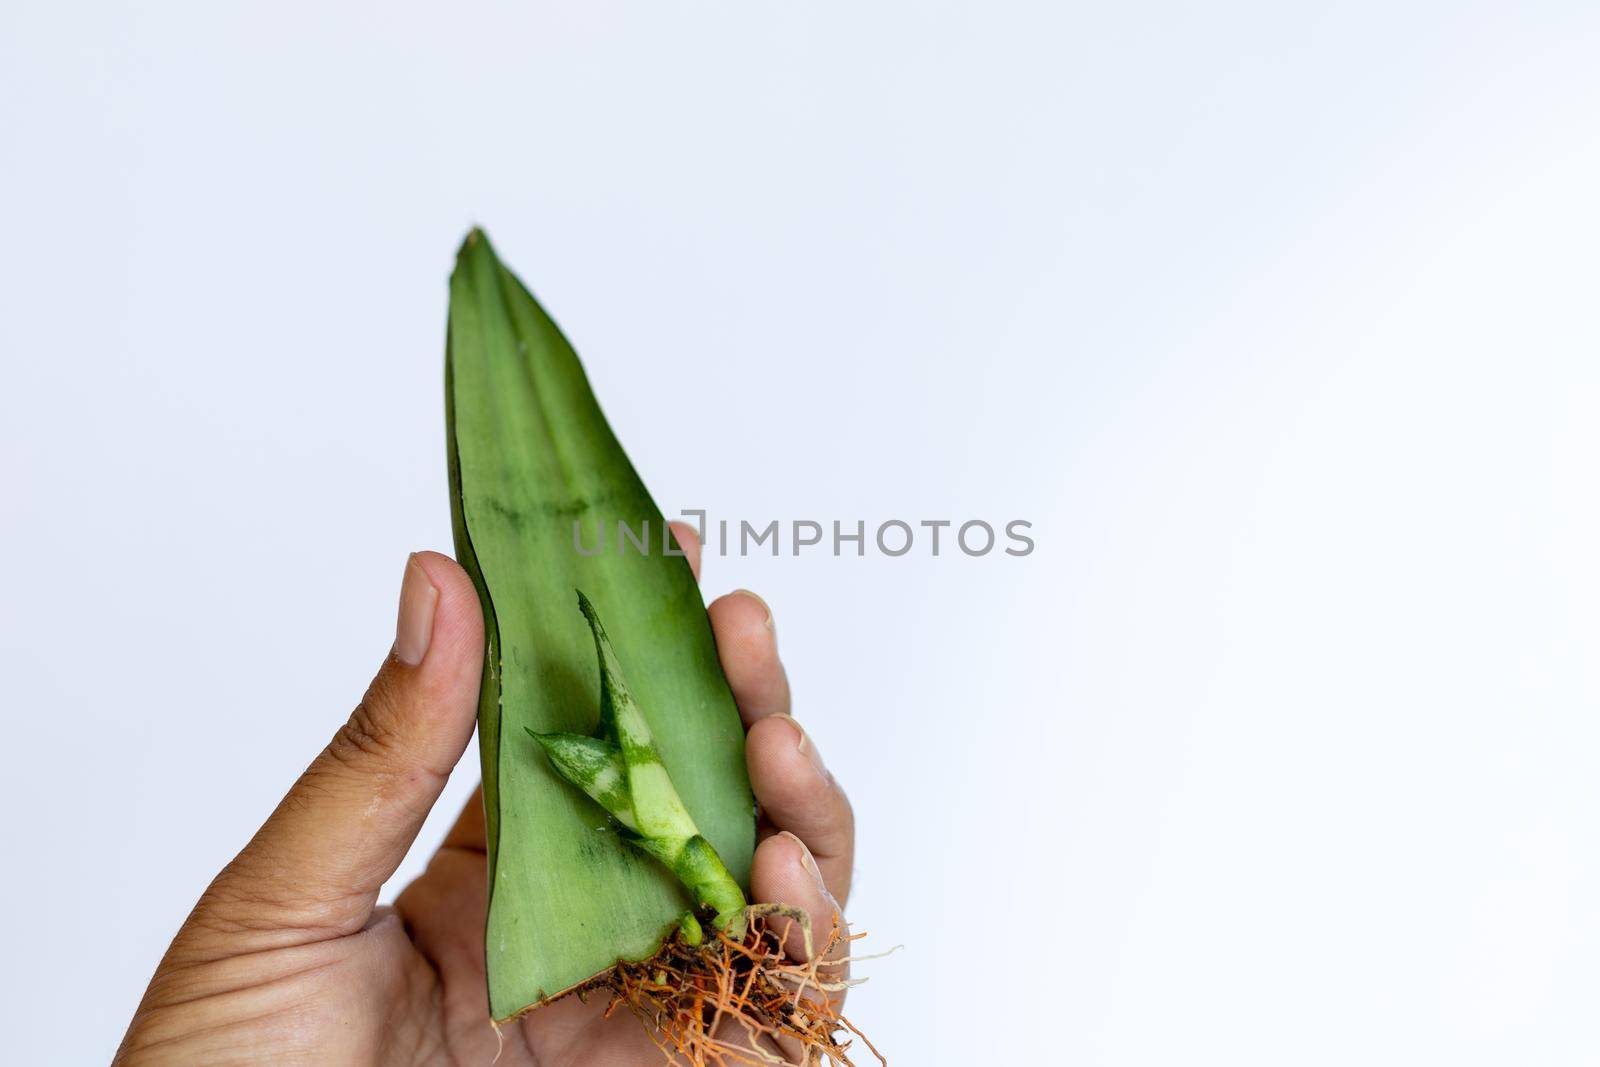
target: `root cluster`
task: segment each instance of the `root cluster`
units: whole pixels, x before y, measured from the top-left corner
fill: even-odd
[[[596,981],[594,991],[605,989],[612,997],[606,1015],[624,1007],[638,1017],[668,1060],[703,1067],[789,1064],[858,1066],[849,1054],[857,1038],[880,1064],[887,1063],[868,1039],[837,1011],[843,993],[853,982],[845,975],[849,960],[839,949],[865,935],[845,933],[836,917],[825,944],[814,952],[809,921],[804,912],[772,904],[750,908],[746,936],[737,939],[720,932],[710,932],[702,944],[691,946],[673,937],[652,960],[620,964]],[[808,963],[795,963],[784,953],[784,938],[795,926],[803,933]]]

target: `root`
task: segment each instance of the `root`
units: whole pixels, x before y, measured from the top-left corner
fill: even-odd
[[[848,958],[830,958],[840,948],[866,935],[845,933],[836,915],[826,943],[815,952],[807,913],[780,905],[761,905],[747,909],[748,930],[741,939],[714,930],[702,944],[691,946],[674,936],[650,961],[621,963],[595,980],[590,990],[606,990],[611,997],[606,1016],[624,1006],[637,1016],[669,1062],[686,1062],[694,1067],[767,1067],[798,1062],[807,1066],[859,1067],[849,1052],[858,1038],[880,1065],[887,1062],[859,1030],[837,1012],[841,993],[856,982],[843,977]],[[794,963],[786,957],[782,942],[792,923],[803,933],[808,963]]]

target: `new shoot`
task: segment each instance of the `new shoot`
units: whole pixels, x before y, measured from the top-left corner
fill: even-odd
[[[651,732],[624,679],[614,651],[592,602],[579,590],[578,603],[593,635],[600,672],[600,710],[594,734],[542,733],[524,727],[543,748],[556,772],[606,810],[619,823],[628,841],[659,861],[689,890],[697,906],[711,915],[716,929],[740,938],[745,932],[745,895],[710,842],[702,835],[681,800],[651,736]],[[681,936],[697,945],[704,936],[696,916],[690,911],[680,922]]]

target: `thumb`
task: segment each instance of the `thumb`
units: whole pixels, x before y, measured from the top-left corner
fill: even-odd
[[[229,955],[342,935],[359,930],[371,916],[379,889],[401,862],[472,735],[483,660],[483,622],[478,597],[465,571],[448,557],[427,551],[410,556],[404,572],[395,645],[355,712],[298,780],[255,836],[206,891],[178,940],[201,956]]]

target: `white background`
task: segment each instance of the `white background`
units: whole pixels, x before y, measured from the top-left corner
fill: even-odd
[[[389,646],[404,554],[449,543],[440,393],[447,274],[456,241],[479,221],[572,335],[616,428],[662,505],[737,518],[1032,520],[1033,556],[708,559],[708,591],[751,585],[773,603],[802,718],[854,795],[862,833],[854,919],[898,955],[874,965],[852,1008],[896,1064],[1574,1064],[1600,1061],[1600,522],[1594,465],[1600,454],[1600,12],[1592,4],[942,3],[71,4],[10,0],[0,12],[0,653],[4,1060],[26,1064],[104,1062],[181,916],[345,715]],[[467,762],[401,875],[414,874],[475,781]]]

